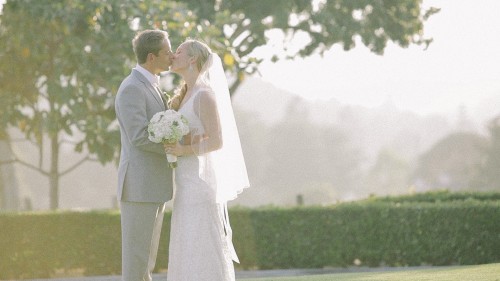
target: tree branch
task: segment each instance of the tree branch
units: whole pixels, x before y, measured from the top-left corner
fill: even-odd
[[[60,142],[60,144],[65,144],[76,145],[81,142],[79,141],[77,141],[65,139],[63,138]]]
[[[14,138],[9,140],[11,141],[9,142],[25,142],[29,141],[28,139],[24,138]]]
[[[18,156],[14,156],[14,159],[12,159],[4,161],[0,161],[0,165],[4,165],[9,164],[18,163],[22,165],[38,172],[46,176],[47,176],[50,174],[42,169],[35,166],[16,157]]]
[[[60,173],[59,174],[60,178],[61,177],[77,168],[78,167],[85,162],[89,160],[92,160],[89,155],[87,155],[87,156],[83,158],[64,171]]]
[[[242,22],[240,22],[237,24],[237,28],[234,31],[229,37],[228,39],[231,41],[233,41],[240,35],[245,31],[248,30],[248,24],[247,26],[243,26]]]
[[[14,163],[18,162],[17,161],[16,159],[12,159],[8,160],[4,160],[0,161],[0,166],[2,165],[6,165]]]
[[[241,84],[241,80],[237,77],[235,81],[234,81],[230,87],[230,97],[232,98],[237,89],[240,85]],[[237,74],[238,77],[239,75]]]
[[[240,57],[244,57],[251,53],[257,46],[259,46],[258,42],[256,40],[252,42],[245,42],[247,43],[246,47],[248,48],[244,51],[241,50],[241,49],[243,42],[248,41],[248,39],[251,37],[249,36],[245,38],[240,45],[238,49],[238,54]]]

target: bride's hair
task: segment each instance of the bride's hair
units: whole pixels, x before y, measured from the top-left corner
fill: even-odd
[[[187,54],[192,57],[196,57],[196,67],[199,72],[207,60],[211,52],[211,50],[209,46],[201,41],[188,38],[183,44],[187,44]],[[175,95],[169,100],[170,108],[177,110],[179,109],[181,103],[184,98],[187,91],[187,85],[184,81],[175,91]]]

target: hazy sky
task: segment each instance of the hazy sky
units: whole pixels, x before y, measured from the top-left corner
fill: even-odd
[[[441,11],[430,18],[425,25],[424,33],[429,37],[433,37],[434,41],[425,52],[423,46],[413,46],[406,49],[390,44],[382,57],[374,54],[361,44],[346,53],[338,46],[334,47],[322,57],[317,55],[304,59],[274,63],[266,62],[260,68],[262,78],[278,87],[295,93],[310,99],[326,99],[335,98],[346,104],[357,104],[370,107],[380,105],[390,98],[397,107],[421,113],[449,113],[456,112],[459,105],[463,104],[469,109],[473,109],[484,97],[500,96],[500,0],[456,0],[424,1],[425,6],[441,7]],[[272,45],[279,45],[280,39],[275,36]]]

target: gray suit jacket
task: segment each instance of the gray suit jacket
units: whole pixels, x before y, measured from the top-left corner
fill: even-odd
[[[136,70],[132,70],[131,74],[121,82],[115,101],[115,108],[120,127],[121,141],[121,152],[118,173],[118,200],[122,201],[143,202],[165,202],[171,199],[173,191],[172,171],[168,166],[168,162],[162,144],[155,144],[148,139],[147,127],[151,118],[155,113],[165,110],[165,106],[155,90],[148,80]]]

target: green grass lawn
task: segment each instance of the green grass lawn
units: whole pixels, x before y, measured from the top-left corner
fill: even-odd
[[[273,280],[280,281],[430,281],[454,281],[458,280],[463,281],[500,281],[500,263],[492,264],[469,266],[462,266],[442,268],[414,270],[391,272],[376,272],[354,273],[345,273],[294,277],[266,278],[248,279],[243,279],[246,281],[269,281]]]

